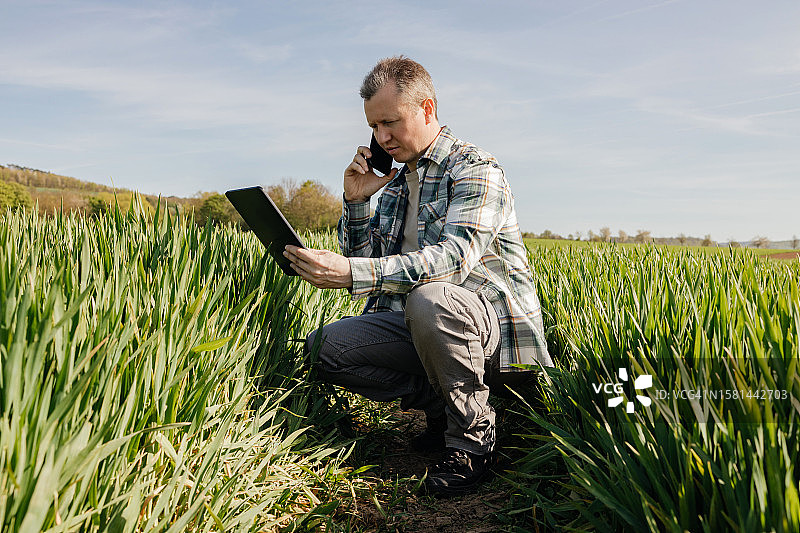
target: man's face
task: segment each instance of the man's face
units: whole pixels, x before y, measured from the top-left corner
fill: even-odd
[[[421,105],[413,105],[408,103],[400,96],[394,83],[390,82],[376,92],[372,98],[364,101],[364,108],[367,121],[372,129],[379,144],[399,163],[409,163],[414,162],[418,159],[431,143],[431,135],[426,118],[426,112]]]

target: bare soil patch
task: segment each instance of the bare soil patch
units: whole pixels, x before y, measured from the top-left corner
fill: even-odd
[[[509,526],[498,516],[509,499],[511,487],[497,476],[483,485],[478,491],[464,496],[442,499],[427,496],[420,487],[428,466],[439,460],[439,454],[423,454],[413,451],[409,444],[410,438],[424,430],[425,422],[424,414],[420,412],[404,412],[397,409],[394,414],[396,422],[391,429],[379,429],[362,426],[356,428],[357,432],[365,434],[369,449],[366,453],[366,463],[376,466],[363,476],[370,489],[360,491],[357,498],[339,510],[355,530],[363,531],[433,533],[487,533],[507,531]],[[501,455],[495,471],[500,473],[511,467],[510,459]]]
[[[800,255],[800,251],[793,251],[791,252],[785,252],[774,254],[770,254],[766,256],[770,259],[779,260],[792,260],[797,259]]]

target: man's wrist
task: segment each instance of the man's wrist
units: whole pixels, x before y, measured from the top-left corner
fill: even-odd
[[[354,299],[362,298],[370,295],[380,290],[382,284],[381,263],[382,258],[364,257],[347,257],[350,263],[351,271],[352,286],[349,290]]]
[[[344,195],[344,200],[348,203],[362,203],[369,202],[371,197],[367,197],[366,199],[351,199]]]

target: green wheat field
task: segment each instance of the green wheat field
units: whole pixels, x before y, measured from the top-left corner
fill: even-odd
[[[24,210],[0,215],[0,531],[358,531],[351,516],[356,505],[380,505],[365,477],[370,468],[358,451],[370,432],[349,435],[341,430],[352,416],[379,426],[388,412],[319,382],[302,357],[303,338],[320,324],[359,312],[362,302],[351,302],[347,291],[321,291],[282,274],[253,235],[228,226],[200,228],[184,216],[159,209],[150,215],[138,203],[96,218],[75,215],[41,218]],[[513,429],[513,461],[495,481],[510,493],[498,515],[509,531],[800,531],[798,452],[800,448],[800,341],[800,261],[771,261],[743,249],[711,254],[689,249],[603,244],[590,247],[529,247],[530,260],[542,305],[548,341],[557,367],[540,371],[539,385],[508,401],[509,427]],[[334,234],[305,234],[308,246],[338,250]],[[653,383],[646,391],[633,388],[633,378],[647,374]],[[608,407],[612,388],[626,399],[619,407]],[[664,397],[654,391],[695,391],[683,397]],[[727,391],[728,396],[705,396],[699,391]]]

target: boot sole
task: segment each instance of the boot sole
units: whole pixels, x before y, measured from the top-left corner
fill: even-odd
[[[471,492],[478,488],[481,484],[491,480],[494,476],[494,472],[489,468],[484,474],[474,481],[467,485],[462,485],[457,487],[433,485],[429,483],[428,479],[425,480],[424,487],[426,494],[439,498],[444,498],[457,496],[466,494]]]

